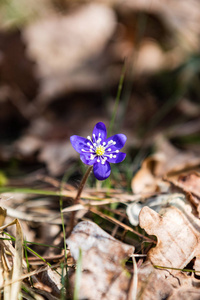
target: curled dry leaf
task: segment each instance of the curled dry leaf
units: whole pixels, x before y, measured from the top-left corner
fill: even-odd
[[[167,194],[156,196],[158,197],[152,197],[147,200],[143,202],[136,202],[128,205],[126,211],[129,218],[130,223],[136,227],[139,223],[139,214],[141,210],[144,206],[147,206],[159,213],[162,209],[167,207],[168,206],[173,206],[177,207],[183,211],[187,211],[187,210],[191,211],[191,207],[189,206],[189,202],[187,205],[187,201],[185,198],[184,194],[183,194],[173,193],[175,194],[171,194],[165,195]]]
[[[142,193],[142,195],[147,196],[159,191],[166,192],[169,188],[169,183],[162,180],[163,177],[170,176],[182,172],[187,169],[193,169],[200,164],[200,158],[196,155],[190,151],[181,151],[172,146],[163,136],[159,136],[156,140],[156,144],[157,152],[154,154],[146,158],[143,162],[141,168],[132,179],[131,186],[134,193]]]
[[[60,297],[60,292],[62,288],[62,285],[60,275],[49,267],[48,268],[48,269],[43,272],[38,276],[40,280],[39,283],[40,285],[41,283],[50,288],[51,292],[51,294],[57,297]],[[40,287],[41,289],[43,288],[41,287]]]
[[[81,281],[80,285],[79,294],[80,299],[127,299],[127,294],[130,282],[130,276],[125,268],[124,264],[126,259],[131,256],[135,248],[133,247],[122,243],[115,239],[94,223],[89,221],[83,221],[76,226],[70,236],[66,241],[70,249],[72,255],[77,261],[79,254],[79,250],[81,247],[83,253]],[[72,286],[74,286],[75,276],[73,275],[71,279]],[[92,289],[91,287],[96,287]]]
[[[162,165],[164,164],[166,159],[164,154],[160,153],[157,153],[145,159],[142,164],[141,168],[132,179],[131,185],[133,193],[140,194],[138,193],[146,194],[146,196],[150,195],[154,193],[159,190],[164,191],[167,189],[168,185],[160,180],[160,178],[156,178],[156,170],[158,165]]]
[[[154,268],[148,260],[147,262],[143,263],[139,269],[138,274],[137,300],[157,300],[166,299],[171,300],[178,299],[182,300],[183,299],[197,300],[199,296],[199,288],[200,284],[198,279],[196,279],[192,276],[187,276],[186,273],[180,273],[173,277],[173,281],[163,278],[161,274],[160,270]],[[175,280],[177,283],[176,285],[174,284]]]
[[[155,165],[154,174],[157,176],[167,176],[175,173],[182,172],[183,172],[183,170],[193,169],[199,165],[200,163],[200,157],[191,151],[185,150],[186,151],[181,151],[173,146],[169,141],[162,136],[159,136],[156,141],[157,155],[160,154],[163,156],[163,159]]]
[[[186,193],[189,199],[197,208],[200,213],[200,173],[196,172],[192,172],[188,173],[184,173],[178,176],[178,179],[177,176],[167,177],[167,180],[177,187],[181,189],[182,191]]]
[[[150,235],[155,235],[157,238],[157,245],[148,252],[148,256],[153,265],[166,267],[173,268],[183,269],[195,256],[196,260],[194,267],[195,270],[199,262],[200,252],[200,247],[199,243],[200,237],[200,220],[194,217],[192,213],[188,211],[185,214],[175,207],[171,207],[167,208],[163,216],[160,215],[153,210],[148,207],[143,207],[141,211],[139,216],[140,226]],[[171,273],[177,273],[177,270],[170,270]]]

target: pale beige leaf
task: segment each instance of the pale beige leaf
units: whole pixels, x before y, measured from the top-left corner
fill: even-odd
[[[5,209],[1,207],[0,208],[0,227],[3,226],[5,220],[6,214],[6,209]]]
[[[189,288],[184,286],[174,291],[173,295],[170,298],[169,296],[169,300],[198,300],[200,299],[199,288],[193,287],[191,287]]]
[[[124,266],[125,260],[134,252],[134,247],[122,243],[115,239],[94,223],[89,221],[83,221],[75,227],[71,235],[67,240],[67,243],[74,258],[77,260],[79,255],[79,248],[81,248],[83,253],[82,266],[83,271],[81,275],[81,282],[79,295],[80,299],[123,299],[127,299],[127,294],[130,283],[130,278]],[[75,278],[73,275],[71,284],[74,285]]]
[[[190,213],[185,214],[175,207],[171,207],[167,208],[163,216],[160,215],[148,207],[143,207],[140,213],[139,219],[140,221],[140,226],[150,235],[155,235],[157,238],[157,245],[148,252],[148,256],[153,265],[162,266],[172,268],[177,268],[181,269],[185,267],[193,258],[199,255],[199,241],[200,237],[199,233],[200,227],[200,221],[197,219]],[[170,271],[175,273],[178,271]]]
[[[18,299],[18,296],[21,289],[21,283],[20,278],[22,274],[22,269],[23,251],[23,235],[21,226],[18,220],[16,218],[16,234],[15,249],[15,253],[13,261],[12,280],[15,283],[12,283],[11,288],[11,299],[13,300]]]
[[[4,300],[11,300],[11,287],[12,286],[8,285],[4,287]],[[5,283],[10,282],[11,278],[11,272],[8,270],[4,269],[3,275],[4,279],[4,281]]]

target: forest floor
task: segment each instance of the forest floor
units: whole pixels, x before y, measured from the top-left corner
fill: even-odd
[[[33,0],[13,0],[0,2],[0,229],[0,282],[1,298],[6,300],[25,299],[75,299],[144,300],[179,299],[196,300],[200,298],[200,90],[200,4],[199,0],[163,1],[116,0],[100,1],[40,0],[40,4]],[[100,121],[107,126],[108,136],[123,134],[128,138],[122,151],[126,153],[126,159],[118,164],[111,163],[111,175],[105,180],[99,182],[91,171],[81,193],[77,196],[82,179],[88,167],[82,161],[70,142],[70,137],[76,135],[87,138],[92,135],[93,127]]]

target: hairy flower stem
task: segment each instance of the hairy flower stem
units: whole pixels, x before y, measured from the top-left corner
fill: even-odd
[[[74,205],[78,204],[78,202],[84,187],[89,176],[93,168],[93,166],[89,166],[86,172],[81,181],[79,188],[77,192],[77,194],[74,200]],[[69,235],[72,231],[74,226],[75,216],[76,212],[74,210],[71,214],[70,222],[70,226]]]

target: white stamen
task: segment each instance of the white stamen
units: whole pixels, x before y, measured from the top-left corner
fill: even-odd
[[[90,159],[93,160],[95,156],[91,154]]]
[[[91,137],[89,136],[87,136],[87,139],[91,141]]]
[[[109,157],[112,158],[113,156],[113,154],[110,154]]]
[[[112,144],[113,142],[113,140],[111,140],[107,142],[109,143],[107,144]]]
[[[100,159],[98,157],[97,162],[100,162]]]
[[[116,155],[113,155],[113,158],[116,158]]]
[[[117,153],[119,153],[119,150],[114,151]]]
[[[111,148],[110,148],[106,151],[111,151]]]
[[[95,143],[92,145],[96,146],[98,144]]]
[[[103,142],[103,146],[107,145],[106,144],[106,142]]]
[[[81,149],[82,152],[88,152],[84,149]]]
[[[87,145],[91,147],[91,145],[88,141],[87,144]]]
[[[117,142],[113,141],[113,145],[117,144],[115,143]]]

